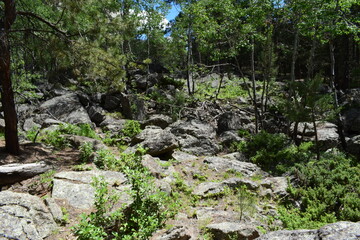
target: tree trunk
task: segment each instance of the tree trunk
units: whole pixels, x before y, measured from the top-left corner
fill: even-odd
[[[3,26],[0,26],[0,68],[1,94],[2,105],[4,114],[5,124],[5,137],[6,151],[11,154],[19,154],[20,150],[19,145],[17,125],[17,117],[14,100],[14,94],[12,88],[10,68],[10,49],[8,39],[8,33],[10,29],[11,25],[15,20],[16,15],[15,4],[14,0],[3,0],[5,4],[5,13],[3,17]]]
[[[252,89],[253,101],[255,116],[255,133],[257,134],[259,129],[258,125],[259,119],[258,109],[257,107],[256,88],[255,69],[255,49],[254,36],[252,36],[251,49],[251,73]]]
[[[337,91],[335,85],[335,47],[333,43],[333,42],[330,41],[329,45],[330,47],[330,58],[331,62],[330,67],[331,71],[330,84],[332,90],[334,101],[334,105],[335,109],[338,109],[339,107],[338,99],[337,95]],[[338,113],[337,116],[337,124],[339,136],[342,147],[345,152],[347,148],[347,146],[344,133],[342,120],[341,115],[341,113]]]

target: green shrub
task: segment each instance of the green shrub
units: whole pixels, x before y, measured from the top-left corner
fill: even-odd
[[[116,239],[148,239],[154,231],[163,226],[166,219],[171,216],[175,216],[175,206],[172,204],[173,200],[165,193],[157,190],[153,182],[154,179],[148,170],[141,163],[142,155],[145,151],[142,149],[138,149],[139,154],[122,154],[119,159],[109,152],[102,150],[97,152],[96,164],[104,169],[115,170],[125,173],[131,186],[129,193],[133,201],[130,205],[109,213],[111,209],[117,200],[116,196],[107,189],[107,183],[102,180],[95,180],[94,185],[96,190],[95,203],[96,211],[88,215],[84,215],[79,225],[74,228],[75,234],[81,239],[103,239],[107,238]]]
[[[94,149],[93,144],[90,142],[84,142],[79,148],[80,153],[79,156],[80,161],[86,163],[84,162],[89,162],[93,153]]]
[[[291,203],[287,203],[284,208],[280,211],[281,219],[284,223],[285,227],[292,229],[308,227],[316,228],[327,223],[338,221],[360,221],[360,165],[353,163],[351,159],[347,158],[342,153],[325,153],[319,161],[311,161],[305,164],[297,164],[293,171],[296,178],[295,181],[299,186],[298,188],[290,187],[289,189],[291,200],[300,202],[300,208],[294,210]]]
[[[62,135],[68,134],[71,135],[76,135],[83,136],[96,139],[100,139],[99,138],[96,133],[91,127],[89,124],[83,124],[75,125],[64,123],[66,124],[60,124],[56,130],[52,131],[46,131],[46,134],[43,134],[40,139],[43,142],[51,145],[58,149],[62,149],[70,146],[68,139]]]
[[[262,131],[256,135],[252,136],[248,141],[244,141],[238,144],[237,148],[247,156],[254,163],[258,165],[267,171],[273,174],[282,174],[290,169],[296,163],[303,162],[307,162],[312,156],[310,149],[312,147],[312,143],[310,142],[303,143],[298,147],[290,143],[290,142],[284,134],[272,134]]]
[[[135,120],[127,120],[125,123],[124,127],[121,131],[123,137],[129,137],[131,138],[135,136],[141,132],[141,127],[139,122]]]

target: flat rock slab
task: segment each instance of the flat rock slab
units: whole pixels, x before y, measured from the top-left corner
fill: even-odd
[[[207,229],[214,235],[214,239],[225,240],[235,239],[239,240],[244,239],[250,240],[255,239],[259,237],[259,233],[256,227],[250,225],[242,224],[234,222],[224,222],[220,223],[212,224],[206,226]]]
[[[329,224],[317,230],[284,230],[271,232],[264,235],[257,239],[262,240],[295,240],[299,239],[306,240],[316,240],[320,239],[325,240],[356,240],[360,239],[360,222],[337,222],[335,223]]]
[[[8,191],[0,192],[0,239],[16,239],[23,240],[27,239],[36,240],[40,240],[50,235],[57,227],[55,222],[50,212],[41,199],[38,197],[23,193],[17,193]]]
[[[124,174],[118,172],[108,171],[90,171],[80,172],[70,171],[68,172],[63,172],[57,173],[54,177],[53,186],[52,197],[56,199],[66,199],[69,205],[76,208],[83,209],[92,209],[94,202],[94,197],[95,189],[91,185],[94,177],[98,177],[103,176],[105,181],[111,186],[120,186],[125,187],[126,179]],[[124,195],[124,202],[126,197]]]

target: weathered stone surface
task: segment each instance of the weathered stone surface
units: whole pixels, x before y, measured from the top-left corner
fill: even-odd
[[[326,240],[356,240],[360,238],[360,222],[355,223],[353,222],[338,222],[330,224],[323,227],[318,230],[284,230],[272,232],[266,234],[257,239],[262,240],[295,240],[299,239],[310,240],[319,240],[317,239]]]
[[[360,109],[358,108],[351,108],[345,112],[343,116],[344,120],[345,131],[346,131],[351,134],[359,134],[360,132]]]
[[[234,170],[237,172],[241,173],[245,177],[250,177],[259,174],[263,174],[262,170],[256,165],[252,163],[246,162],[242,162],[240,161],[227,158],[219,157],[207,157],[204,159],[204,163],[208,164],[209,167],[217,171],[221,171]]]
[[[37,197],[28,194],[11,192],[9,191],[0,192],[0,239],[14,239],[25,240],[29,239],[34,240],[41,240],[50,235],[56,228],[56,224],[51,214],[41,199]]]
[[[230,211],[226,211],[218,210],[212,207],[198,207],[200,208],[196,208],[196,218],[200,221],[205,221],[211,219],[217,222],[230,222],[234,221],[239,220],[239,214],[238,212]]]
[[[360,135],[355,136],[350,138],[347,138],[347,149],[349,152],[350,153],[356,156],[360,157]]]
[[[181,162],[188,161],[195,161],[198,157],[181,151],[175,150],[172,155],[172,158],[177,161]]]
[[[187,240],[191,239],[191,235],[189,232],[188,228],[183,226],[176,226],[168,230],[163,234],[161,236],[153,237],[152,236],[151,240]]]
[[[92,122],[93,122],[97,125],[98,125],[103,121],[105,120],[105,116],[104,112],[102,108],[98,106],[92,106],[90,107],[89,107],[87,112]]]
[[[104,130],[109,131],[114,134],[118,134],[120,130],[122,130],[123,129],[126,122],[126,120],[124,119],[116,119],[110,116],[106,116],[104,121],[101,122],[99,126],[104,128]]]
[[[232,143],[237,142],[239,142],[243,139],[241,138],[240,138],[236,131],[224,131],[226,132],[222,132],[219,137],[219,140],[222,146],[225,146],[230,147]]]
[[[87,143],[87,142],[91,143],[95,151],[97,151],[103,149],[108,149],[108,147],[103,143],[99,140],[87,137],[74,135],[66,135],[66,138],[70,140],[70,142],[74,147],[78,148],[85,143]]]
[[[29,118],[27,119],[26,119],[23,125],[24,132],[25,131],[27,131],[32,130],[36,128],[40,128],[41,126],[41,125],[36,123],[33,118]]]
[[[155,115],[151,115],[148,120],[145,121],[144,124],[146,126],[152,125],[160,127],[163,129],[164,129],[170,125],[173,121],[172,121],[171,117],[161,114],[153,114]]]
[[[53,182],[53,186],[52,197],[56,199],[66,199],[70,205],[76,208],[85,209],[89,209],[93,207],[94,199],[94,188],[90,185],[93,181],[93,177],[98,177],[103,176],[105,181],[111,186],[115,185],[118,186],[126,182],[126,178],[122,173],[109,171],[92,171],[80,172],[71,171],[67,172],[62,172],[55,174]]]
[[[265,178],[261,183],[262,186],[266,188],[268,188],[272,190],[273,195],[281,197],[283,197],[287,195],[288,181],[286,177],[267,177],[269,178]]]
[[[10,184],[21,181],[25,179],[30,178],[45,172],[51,169],[51,167],[44,162],[38,162],[40,163],[19,164],[17,163],[13,164],[9,164],[0,166],[0,185]]]
[[[72,93],[69,93],[64,95],[53,98],[41,104],[39,109],[41,113],[49,114],[49,115],[58,120],[73,124],[84,123],[91,124],[91,121],[86,111],[80,102],[78,96]]]
[[[256,227],[250,225],[242,224],[234,222],[224,222],[220,223],[212,224],[206,226],[207,229],[214,235],[214,239],[225,240],[235,239],[240,240],[245,239],[250,240],[255,239],[259,237],[259,233]]]
[[[62,223],[63,219],[63,213],[60,207],[55,201],[53,198],[46,198],[45,200],[45,204],[46,204],[53,217],[54,220],[58,223]]]
[[[142,145],[144,148],[148,149],[147,153],[153,156],[158,156],[169,153],[172,153],[173,150],[178,147],[178,143],[174,135],[170,132],[154,126],[150,126],[145,129],[139,134],[132,139],[133,143]]]
[[[221,114],[218,119],[218,130],[217,128],[218,134],[231,130],[239,130],[241,127],[242,122],[241,117],[240,115],[234,112],[226,112],[222,114]]]
[[[225,186],[226,185],[231,188],[237,188],[241,186],[246,186],[247,189],[251,190],[255,190],[259,188],[259,184],[255,182],[248,179],[236,178],[230,178],[225,180],[222,182]]]
[[[210,196],[216,194],[223,192],[225,186],[222,183],[218,182],[205,182],[201,183],[194,189],[193,194],[196,195],[204,197]]]

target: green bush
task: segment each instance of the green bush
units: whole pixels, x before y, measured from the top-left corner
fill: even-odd
[[[121,131],[123,137],[129,137],[131,138],[135,136],[141,132],[141,127],[139,122],[135,120],[127,120],[125,123],[124,127]]]
[[[296,201],[300,202],[300,208],[294,209],[292,203],[287,203],[280,213],[281,219],[284,223],[285,227],[290,229],[303,228],[316,228],[327,223],[338,221],[360,221],[360,165],[354,163],[351,159],[347,158],[341,153],[325,153],[319,161],[311,161],[305,164],[297,164],[292,173],[295,177],[295,181],[298,185],[298,188],[290,187],[289,191],[292,202]]]
[[[84,142],[79,148],[80,153],[79,155],[80,161],[86,163],[84,162],[89,162],[94,151],[94,148],[92,143],[90,142]]]
[[[115,170],[125,173],[131,186],[129,193],[133,201],[130,205],[109,213],[111,209],[117,200],[116,195],[108,191],[107,184],[102,180],[95,180],[94,185],[96,190],[95,203],[96,211],[88,215],[84,215],[79,225],[74,228],[75,233],[79,239],[106,239],[104,238],[128,240],[133,239],[145,240],[149,238],[155,230],[163,226],[166,219],[175,214],[175,207],[171,204],[173,201],[167,194],[158,190],[154,185],[153,178],[148,170],[141,164],[142,154],[146,151],[139,149],[139,154],[122,154],[120,158],[117,158],[112,154],[103,150],[97,152],[96,164],[104,169]]]
[[[296,146],[290,143],[290,142],[284,134],[272,134],[262,131],[256,135],[252,136],[248,141],[244,141],[240,143],[237,147],[239,151],[243,152],[252,162],[258,165],[266,171],[271,173],[280,175],[284,173],[289,170],[296,163],[303,162],[307,162],[312,156],[310,149],[312,146],[311,142],[302,143],[300,146]]]
[[[99,138],[96,133],[91,127],[89,124],[83,124],[75,125],[64,123],[66,124],[60,124],[56,130],[52,131],[46,131],[46,134],[43,134],[40,139],[43,142],[51,145],[58,149],[62,149],[70,146],[70,144],[67,138],[62,135],[68,134],[71,135],[76,135],[88,137],[90,138],[99,139]],[[31,131],[30,133],[30,137],[33,135]]]

